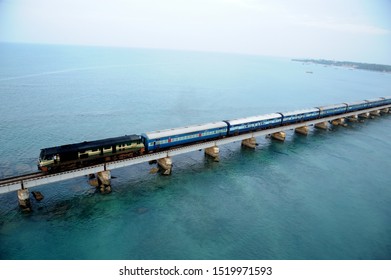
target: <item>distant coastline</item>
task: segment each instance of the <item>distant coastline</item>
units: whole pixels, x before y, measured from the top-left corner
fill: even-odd
[[[346,61],[338,61],[319,59],[292,59],[292,61],[308,63],[312,63],[325,65],[343,67],[358,69],[364,70],[375,71],[380,72],[391,73],[391,66],[389,65],[376,64],[362,63]]]

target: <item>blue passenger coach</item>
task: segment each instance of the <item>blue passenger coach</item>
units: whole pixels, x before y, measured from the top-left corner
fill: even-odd
[[[152,132],[142,134],[143,139],[146,150],[149,152],[161,149],[165,149],[170,147],[183,145],[189,143],[194,143],[206,140],[214,139],[224,137],[227,135],[228,128],[227,123],[223,122],[215,122],[211,123],[184,127]]]
[[[357,102],[345,103],[347,106],[347,112],[351,112],[360,110],[364,110],[368,108],[368,102],[364,101],[359,101]]]
[[[365,100],[367,103],[368,101],[368,106],[371,107],[375,107],[379,106],[386,105],[387,102],[385,98],[381,97],[382,98],[377,98]]]
[[[300,122],[314,119],[318,117],[319,115],[319,109],[317,108],[312,108],[308,109],[300,110],[290,112],[280,113],[283,117],[282,124],[283,125],[291,124]]]
[[[388,96],[384,97],[385,101],[384,99],[385,105],[387,105],[391,104],[391,96]]]
[[[226,122],[228,125],[228,135],[234,135],[248,132],[253,131],[261,130],[262,129],[274,127],[280,125],[283,117],[279,114],[273,113],[275,114],[269,114],[257,116],[243,118],[231,120],[227,120]]]
[[[346,113],[347,108],[347,104],[339,104],[335,105],[331,105],[327,106],[317,107],[320,111],[319,116],[320,118],[329,116],[341,114]]]

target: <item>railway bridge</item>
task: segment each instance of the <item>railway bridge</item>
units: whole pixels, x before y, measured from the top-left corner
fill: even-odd
[[[171,173],[172,167],[172,157],[178,155],[203,149],[205,150],[205,154],[211,157],[217,162],[219,159],[219,146],[230,143],[241,141],[242,145],[251,148],[256,148],[256,137],[268,135],[283,142],[285,138],[285,131],[293,130],[297,133],[308,135],[309,126],[314,126],[321,129],[327,129],[329,125],[345,125],[346,120],[351,121],[357,121],[358,119],[367,118],[378,116],[382,113],[391,113],[391,108],[389,104],[357,111],[311,120],[293,124],[280,126],[269,129],[227,137],[221,139],[199,143],[177,148],[172,148],[167,150],[116,161],[108,162],[101,164],[53,174],[46,174],[39,172],[12,177],[0,179],[0,193],[17,192],[20,206],[23,209],[31,210],[29,189],[42,185],[61,181],[87,175],[94,179],[90,180],[103,192],[111,192],[110,173],[111,170],[145,162],[156,161],[163,174],[167,175]]]

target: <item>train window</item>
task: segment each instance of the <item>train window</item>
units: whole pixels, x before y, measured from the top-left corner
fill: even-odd
[[[107,147],[102,148],[106,150],[111,149],[111,146],[107,146],[109,147]]]

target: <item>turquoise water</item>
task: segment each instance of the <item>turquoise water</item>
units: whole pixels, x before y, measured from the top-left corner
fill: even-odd
[[[335,127],[328,131],[312,130],[307,137],[288,132],[286,141],[282,143],[261,137],[257,139],[259,145],[254,151],[241,148],[239,142],[220,147],[221,161],[216,163],[204,157],[203,152],[196,152],[174,157],[173,175],[166,177],[148,173],[152,167],[148,163],[112,171],[113,193],[103,196],[88,185],[85,177],[58,183],[36,187],[46,198],[40,202],[32,200],[33,212],[25,215],[18,210],[16,193],[0,194],[0,259],[391,259],[391,114],[359,123],[349,123],[349,127]],[[0,177],[36,172],[36,162],[40,148],[63,144],[206,122],[391,95],[391,75],[381,73],[298,63],[282,58],[225,54],[150,50],[59,46],[0,44],[0,132]]]

